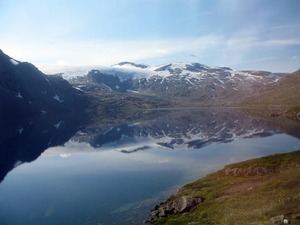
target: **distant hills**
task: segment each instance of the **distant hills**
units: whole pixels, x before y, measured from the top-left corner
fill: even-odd
[[[263,88],[256,94],[246,99],[242,104],[249,105],[279,105],[296,106],[300,106],[300,70],[299,70],[281,79],[277,82],[268,85]]]
[[[179,105],[185,104],[190,105],[227,105],[237,100],[243,99],[250,95],[257,93],[263,87],[277,81],[286,75],[282,73],[273,73],[265,71],[235,71],[227,67],[210,67],[197,63],[173,63],[157,66],[149,66],[142,64],[137,64],[130,62],[124,62],[108,67],[104,67],[91,70],[82,76],[78,76],[78,72],[74,72],[75,77],[69,72],[63,74],[69,81],[74,86],[84,91],[95,92],[102,92],[131,93],[158,96],[165,98],[170,98],[177,101]]]

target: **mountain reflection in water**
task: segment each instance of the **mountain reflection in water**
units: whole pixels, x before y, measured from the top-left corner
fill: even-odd
[[[300,140],[291,136],[299,137],[299,122],[252,113],[251,115],[242,110],[209,108],[196,109],[139,111],[127,118],[103,118],[89,125],[75,117],[46,115],[20,120],[4,120],[0,125],[0,224],[17,225],[21,224],[42,225],[70,224],[75,225],[87,224],[126,225],[140,225],[154,205],[176,190],[179,186],[220,168],[229,163],[273,153],[291,151],[300,148]]]
[[[25,162],[30,162],[38,158],[47,148],[55,146],[62,145],[66,142],[80,129],[83,122],[67,115],[61,115],[45,114],[43,115],[27,118],[15,118],[11,120],[2,120],[0,126],[0,182],[2,181],[8,172],[21,164]]]
[[[0,183],[10,170],[25,162],[30,162],[38,158],[44,150],[50,147],[62,145],[68,141],[82,143],[87,143],[96,150],[112,149],[117,150],[123,153],[131,153],[156,147],[178,150],[186,150],[199,149],[211,144],[231,142],[236,139],[260,137],[264,137],[279,133],[287,133],[299,137],[299,133],[295,132],[300,126],[299,122],[288,121],[290,125],[283,128],[279,125],[274,124],[273,118],[254,117],[240,110],[217,108],[190,109],[155,111],[146,114],[145,118],[142,117],[126,122],[126,118],[122,120],[116,120],[116,124],[108,124],[99,122],[95,125],[83,128],[85,123],[72,117],[62,116],[46,115],[20,120],[5,120],[0,125]],[[108,118],[103,118],[104,122]]]
[[[177,150],[187,150],[198,149],[214,143],[223,143],[230,142],[236,139],[244,138],[263,137],[269,136],[281,132],[280,128],[261,118],[256,117],[252,117],[244,113],[228,109],[211,109],[207,108],[200,110],[187,110],[167,111],[162,115],[157,116],[143,120],[142,118],[132,123],[123,123],[108,127],[104,127],[88,128],[76,134],[71,140],[73,141],[89,143],[93,148],[102,149],[111,148],[126,153],[135,152],[139,150],[144,150],[155,147],[162,147]]]

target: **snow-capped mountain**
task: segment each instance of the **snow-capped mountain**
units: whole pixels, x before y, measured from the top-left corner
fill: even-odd
[[[268,84],[276,82],[286,74],[273,73],[264,71],[235,71],[226,67],[210,67],[197,63],[174,63],[158,66],[149,66],[142,64],[137,64],[129,62],[123,62],[109,67],[103,67],[91,70],[82,76],[72,77],[71,73],[66,72],[63,76],[67,78],[74,86],[86,91],[112,91],[125,93],[130,92],[171,97],[187,97],[191,99],[196,99],[202,102],[218,103],[226,101],[230,99],[234,100],[243,98],[257,92],[257,90]]]
[[[82,109],[86,101],[84,95],[84,93],[75,89],[64,79],[58,76],[48,76],[44,74],[31,64],[26,62],[21,62],[14,59],[5,54],[0,49],[0,115],[3,116],[22,115],[43,114],[49,112],[65,112],[74,109]]]

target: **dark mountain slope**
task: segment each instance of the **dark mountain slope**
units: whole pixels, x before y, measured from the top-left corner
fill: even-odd
[[[65,80],[61,77],[57,76],[49,76],[44,74],[31,64],[17,61],[6,55],[0,49],[0,149],[0,183],[9,171],[21,164],[25,162],[31,162],[41,155],[44,150],[50,147],[64,144],[67,141],[80,129],[85,125],[88,119],[84,110],[88,107],[89,102],[87,96],[82,92],[75,89]]]
[[[69,83],[59,76],[48,76],[39,71],[36,67],[29,63],[25,62],[20,62],[13,59],[5,54],[0,50],[0,116],[10,117],[17,115],[28,115],[46,113],[58,113],[82,110],[87,106],[87,99],[83,93],[73,88]]]

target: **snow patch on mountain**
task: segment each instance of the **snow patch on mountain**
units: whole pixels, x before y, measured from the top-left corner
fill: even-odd
[[[61,72],[64,79],[70,80],[82,76],[86,76],[91,71],[108,75],[112,75],[118,77],[122,83],[123,82],[132,79],[144,79],[148,80],[151,78],[157,77],[157,79],[162,79],[161,82],[164,82],[165,79],[171,79],[169,78],[180,80],[182,79],[192,84],[196,82],[198,83],[202,80],[209,78],[214,78],[223,84],[229,81],[236,80],[251,80],[255,81],[267,77],[272,78],[272,73],[261,71],[235,71],[227,67],[211,67],[195,62],[182,62],[166,64],[155,66],[141,64],[137,64],[130,62],[123,62],[110,66],[97,66],[75,67],[68,66],[61,68]],[[278,78],[275,75],[274,80]]]
[[[24,97],[20,94],[22,93],[17,93],[15,96],[18,98],[22,98]]]
[[[10,61],[13,65],[17,66],[19,63],[19,62],[15,60],[12,58],[11,57]]]
[[[57,94],[52,98],[60,102],[61,104],[63,102]]]
[[[60,120],[62,121],[60,121],[56,124],[53,126],[57,129],[60,128],[64,122],[65,121]]]

